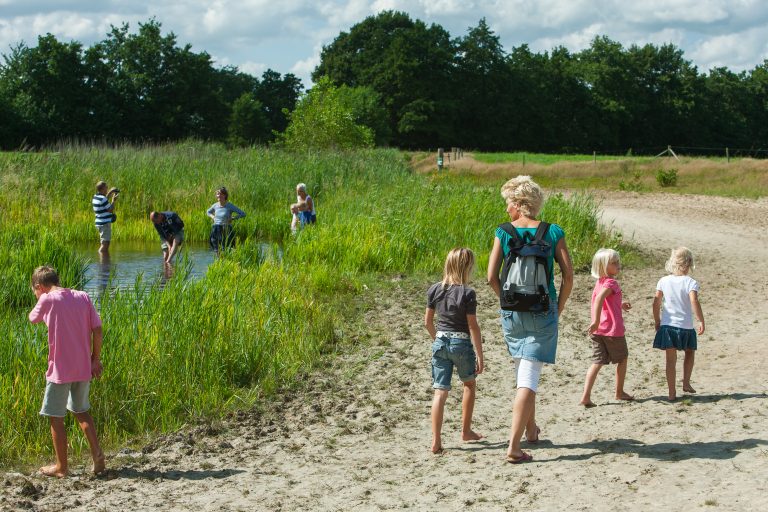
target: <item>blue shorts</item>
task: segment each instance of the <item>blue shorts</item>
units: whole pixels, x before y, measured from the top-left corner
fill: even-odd
[[[432,345],[432,376],[434,389],[451,390],[451,380],[454,366],[456,367],[459,378],[463,383],[475,380],[476,376],[476,357],[473,347],[469,338],[458,338],[438,335]]]
[[[80,413],[88,411],[90,407],[88,395],[89,395],[90,381],[81,381],[61,384],[47,382],[46,388],[40,415],[46,416],[63,418],[66,414],[67,409],[74,413]]]
[[[316,223],[316,215],[309,211],[302,211],[298,213],[300,222],[302,226],[308,224],[312,224]]]

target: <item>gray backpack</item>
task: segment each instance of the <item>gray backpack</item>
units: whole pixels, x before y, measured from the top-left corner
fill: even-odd
[[[532,237],[527,232],[522,238],[511,223],[500,224],[500,228],[510,235],[509,250],[503,261],[501,272],[501,283],[500,306],[503,310],[530,312],[545,312],[549,310],[550,299],[548,289],[550,279],[547,263],[548,258],[552,255],[552,248],[550,243],[544,239],[551,224],[541,222]]]

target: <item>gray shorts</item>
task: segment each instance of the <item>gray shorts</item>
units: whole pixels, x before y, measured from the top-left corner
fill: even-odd
[[[67,409],[74,413],[80,413],[88,411],[90,407],[88,396],[89,395],[90,381],[79,381],[70,383],[60,384],[47,382],[46,388],[40,415],[54,417],[65,417]]]
[[[112,223],[100,225],[96,226],[99,232],[100,238],[100,242],[110,242],[112,234]]]
[[[181,245],[183,243],[184,239],[184,231],[182,228],[182,230],[175,234],[174,234],[173,238],[174,238],[177,245]],[[169,248],[168,242],[164,239],[161,243],[161,248],[163,252],[167,251]]]

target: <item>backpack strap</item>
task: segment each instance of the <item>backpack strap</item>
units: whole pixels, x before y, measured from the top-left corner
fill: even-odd
[[[514,240],[518,240],[521,238],[520,237],[513,225],[509,222],[505,222],[507,223],[500,224],[498,227],[500,228],[513,238]]]
[[[541,221],[538,226],[534,236],[534,241],[541,242],[546,235],[551,224]]]

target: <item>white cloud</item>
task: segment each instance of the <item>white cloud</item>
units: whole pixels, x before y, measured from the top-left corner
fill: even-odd
[[[768,28],[764,27],[742,33],[717,36],[704,40],[692,49],[687,56],[694,61],[701,63],[701,71],[707,71],[714,67],[727,67],[734,71],[750,69],[762,63],[763,59],[768,58]]]

